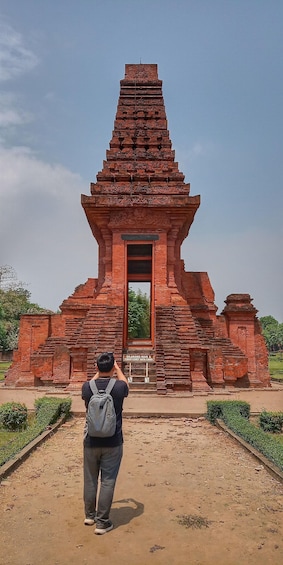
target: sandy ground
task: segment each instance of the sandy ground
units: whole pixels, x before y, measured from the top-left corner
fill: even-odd
[[[61,427],[59,431],[32,453],[28,459],[1,484],[0,563],[4,565],[97,565],[113,563],[127,565],[163,564],[168,565],[283,565],[283,485],[269,474],[252,456],[225,434],[202,419],[125,419],[124,424],[124,457],[116,488],[111,516],[115,529],[103,536],[94,536],[94,528],[84,526],[82,495],[82,444],[83,418],[74,418]],[[185,527],[189,521],[200,527]]]

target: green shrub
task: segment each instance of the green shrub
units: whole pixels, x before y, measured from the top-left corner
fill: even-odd
[[[247,416],[249,412],[245,406],[248,403],[243,403],[239,401],[208,401],[207,417],[211,423],[215,423],[217,418],[221,418],[229,429],[230,429],[261,453],[270,461],[276,465],[283,472],[283,450],[280,438],[270,435],[250,422]]]
[[[35,401],[35,407],[36,417],[34,423],[29,427],[27,429],[20,432],[10,441],[0,448],[0,465],[2,465],[17,454],[22,449],[58,420],[60,416],[64,416],[66,419],[69,414],[71,407],[71,397],[64,400],[54,397],[44,397]]]
[[[248,419],[250,415],[250,406],[247,402],[243,401],[217,401],[211,400],[213,401],[207,401],[207,418],[213,425],[217,421],[215,420],[219,418],[223,419],[223,412],[235,411],[243,417]]]
[[[13,402],[9,402],[4,404],[0,408],[0,423],[5,429],[13,431],[25,429],[27,425],[27,408],[24,404]]]
[[[49,424],[50,425],[56,422],[61,414],[66,414],[67,417],[70,412],[72,400],[69,398],[62,401],[60,398],[52,397],[44,397],[39,399],[35,400],[35,405],[36,417],[38,422],[44,422],[48,420]]]
[[[271,412],[263,411],[260,415],[259,422],[260,426],[264,431],[274,433],[280,433],[282,432],[283,420],[283,412]]]

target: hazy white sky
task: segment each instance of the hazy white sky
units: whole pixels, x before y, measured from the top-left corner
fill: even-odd
[[[55,311],[76,286],[97,275],[97,248],[80,203],[80,193],[89,194],[89,183],[95,181],[111,139],[120,86],[126,63],[157,63],[163,90],[170,134],[180,169],[191,184],[191,195],[200,194],[202,203],[182,251],[187,270],[208,271],[215,293],[220,313],[227,295],[233,292],[250,292],[260,316],[271,315],[283,322],[283,265],[282,254],[283,232],[283,157],[283,72],[283,2],[279,0],[84,0],[1,0],[0,9],[0,265],[10,264],[31,292],[33,301]]]

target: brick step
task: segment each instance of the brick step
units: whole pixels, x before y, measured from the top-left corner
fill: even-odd
[[[221,337],[212,335],[213,331],[207,332],[207,328],[213,328],[212,320],[197,319],[196,323],[198,330],[203,336],[204,343],[210,347],[214,344],[216,346],[221,347],[222,351],[223,351],[224,355],[229,356],[241,358],[246,357],[242,350],[233,344],[229,338],[225,337]]]
[[[160,308],[156,310],[157,326],[161,329],[157,336],[157,343],[156,354],[158,369],[157,375],[159,382],[163,380],[165,386],[169,386],[173,391],[175,387],[183,389],[191,385],[190,374],[190,349],[192,346],[199,347],[203,345],[189,306],[172,306],[165,308]]]
[[[224,353],[228,355],[234,355],[237,357],[245,357],[245,355],[240,348],[239,348],[231,343],[228,339],[223,340],[215,339],[214,342],[216,345],[220,345],[222,348]]]
[[[131,392],[138,394],[144,394],[148,395],[151,394],[156,394],[156,388],[157,390],[156,383],[150,385],[147,383],[141,385],[140,383],[129,383],[129,388]]]
[[[200,319],[198,319],[199,325],[200,323],[201,328],[209,338],[214,337],[215,333],[215,330],[213,325],[212,320]]]
[[[70,343],[74,344],[76,342],[76,338],[80,330],[80,328],[82,324],[83,318],[79,317],[80,318],[71,318],[70,320],[66,320],[65,333],[65,334],[68,339]]]
[[[89,349],[87,360],[87,375],[89,379],[92,376],[95,369],[95,362],[98,354],[102,353],[104,351],[121,351],[122,347],[123,308],[112,307],[105,305],[96,305],[90,309],[86,318],[79,338],[78,339],[77,344],[85,343],[88,345]]]
[[[37,351],[32,354],[32,356],[39,356],[44,355],[44,356],[48,355],[52,356],[54,353],[56,347],[59,346],[63,345],[67,346],[68,344],[68,339],[66,338],[55,338],[49,337],[44,344],[41,345]]]
[[[143,350],[147,349],[152,350],[152,346],[151,342],[147,339],[134,339],[129,342],[127,348],[125,349],[130,351],[135,350]]]

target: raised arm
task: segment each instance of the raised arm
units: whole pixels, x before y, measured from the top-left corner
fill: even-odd
[[[116,373],[117,379],[125,382],[127,385],[128,387],[128,383],[127,379],[118,365],[116,361],[114,362],[114,366]]]

